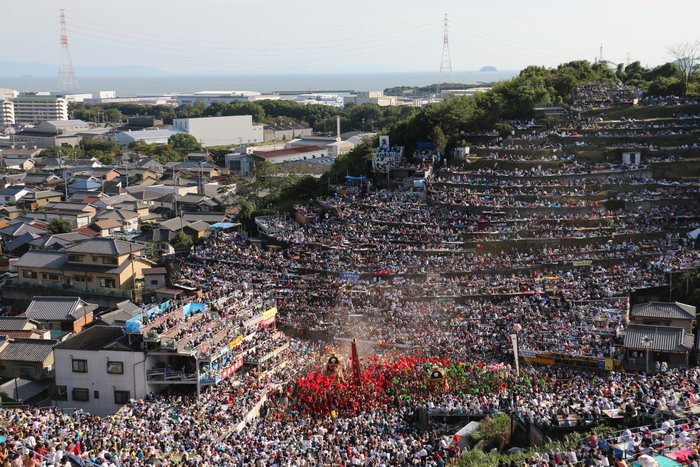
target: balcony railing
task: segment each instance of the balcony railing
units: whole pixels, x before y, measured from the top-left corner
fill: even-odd
[[[197,382],[196,373],[187,373],[183,371],[172,370],[168,369],[154,369],[147,371],[147,379],[149,382],[158,381],[172,381],[193,382]]]

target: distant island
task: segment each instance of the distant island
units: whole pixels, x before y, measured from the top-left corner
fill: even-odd
[[[490,66],[485,66],[480,69],[480,72],[494,72],[498,71],[496,67]]]

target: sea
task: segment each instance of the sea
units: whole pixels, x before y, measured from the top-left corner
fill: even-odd
[[[306,92],[310,91],[327,92],[377,91],[396,86],[424,86],[436,83],[440,80],[440,74],[432,72],[389,72],[385,73],[347,73],[234,75],[144,76],[77,76],[80,92],[115,91],[119,97],[129,97],[149,95],[161,95],[165,93],[185,93],[199,91],[224,91],[237,90],[256,91],[264,93],[289,91]],[[0,76],[0,88],[7,88],[21,91],[51,91],[57,89],[57,76]],[[499,71],[490,72],[472,71],[454,72],[452,81],[456,83],[489,83],[509,79],[518,74],[518,70]]]

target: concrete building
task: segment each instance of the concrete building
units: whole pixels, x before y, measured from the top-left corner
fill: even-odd
[[[382,106],[392,106],[397,105],[397,97],[393,96],[385,96],[383,91],[359,91],[356,95],[344,97],[344,105],[351,103],[358,105],[369,103],[373,103]]]
[[[56,120],[68,120],[68,106],[66,98],[55,97],[33,96],[20,96],[13,99],[15,123],[22,123],[37,124],[45,121]]]
[[[261,124],[254,124],[251,115],[242,115],[238,116],[230,116],[214,117],[173,119],[173,129],[186,132],[194,137],[204,146],[230,145],[235,144],[263,142],[264,138],[264,126]]]
[[[292,139],[313,135],[313,128],[299,124],[291,124],[289,125],[264,125],[264,141],[283,141],[294,140]]]
[[[180,306],[167,302],[142,308],[129,307],[126,313],[120,313],[124,326],[94,326],[54,346],[56,383],[59,395],[57,403],[59,407],[78,408],[97,416],[111,415],[131,399],[143,399],[148,392],[157,393],[170,390],[181,392],[200,392],[202,387],[217,385],[231,376],[245,364],[256,367],[261,372],[268,368],[273,357],[289,348],[286,342],[258,357],[250,354],[256,349],[243,349],[242,343],[253,338],[260,328],[271,325],[276,319],[277,310],[257,303],[249,305],[252,318],[242,322],[228,317],[216,319],[212,325],[193,331],[190,341],[211,332],[216,329],[215,335],[194,346],[188,340],[178,341],[159,327],[164,321],[189,317],[190,324],[203,318],[206,305],[199,303],[190,303]],[[149,323],[143,324],[144,316],[152,317],[157,314]]]
[[[95,326],[55,346],[54,350],[55,372],[59,407],[77,407],[97,416],[111,415],[132,398],[142,398],[147,394],[145,372],[145,353],[135,345],[130,345],[121,327]]]
[[[231,173],[245,177],[252,176],[254,166],[255,156],[248,154],[225,154],[225,167],[230,170]]]
[[[7,126],[15,124],[14,105],[11,100],[2,99],[0,102],[0,125],[4,125]]]

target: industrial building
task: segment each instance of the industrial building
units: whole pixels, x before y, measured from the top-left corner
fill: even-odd
[[[89,130],[91,125],[81,120],[56,120],[52,121],[45,121],[35,127],[26,129],[16,133],[13,136],[13,143],[27,147],[46,148],[52,146],[60,146],[64,144],[75,146],[80,142],[81,138],[76,133]]]
[[[173,130],[183,131],[193,136],[204,146],[212,146],[264,142],[264,126],[261,124],[254,124],[251,115],[240,115],[238,116],[206,117],[207,118],[182,118],[173,120]]]
[[[227,103],[238,102],[254,102],[260,100],[279,100],[281,96],[274,94],[264,94],[254,91],[200,91],[189,94],[180,94],[176,96],[178,106],[183,105],[193,105],[199,102],[209,105],[214,102],[223,102]]]
[[[309,136],[313,136],[313,129],[308,126],[300,124],[290,124],[286,125],[264,125],[264,141],[286,141],[301,137]]]
[[[350,103],[358,105],[369,103],[373,103],[382,106],[394,106],[398,104],[397,96],[385,96],[383,91],[361,91],[356,93],[356,95],[348,96],[344,97],[344,104],[346,105]]]

